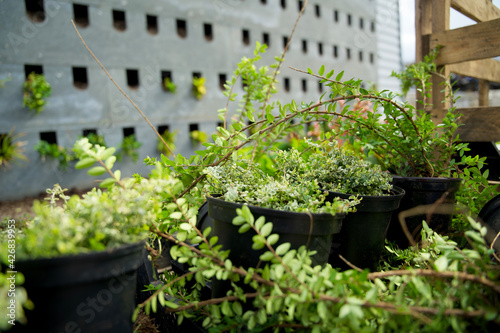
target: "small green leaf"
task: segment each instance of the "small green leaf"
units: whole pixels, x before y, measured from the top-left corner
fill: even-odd
[[[87,168],[93,165],[96,161],[94,158],[89,157],[81,159],[79,162],[76,163],[75,168],[78,169],[82,169]]]
[[[340,81],[342,78],[344,74],[344,71],[341,71],[336,77],[336,81]]]
[[[326,66],[322,65],[319,70],[318,73],[320,76],[324,76],[323,75],[325,71],[325,67]]]
[[[101,188],[106,188],[113,185],[113,183],[114,185],[116,181],[115,179],[110,177],[111,178],[107,178],[104,180],[99,184]]]
[[[111,147],[104,150],[100,155],[99,153],[99,158],[102,160],[106,160],[113,155],[116,149],[117,148]]]
[[[276,254],[280,256],[284,255],[290,248],[290,243],[284,243],[280,245],[275,249]]]
[[[111,156],[107,159],[105,160],[105,164],[108,169],[112,169],[114,164],[116,160],[116,156],[112,155],[114,156]]]
[[[105,173],[106,171],[106,169],[104,167],[100,166],[96,166],[87,171],[88,174],[94,176],[99,176]]]

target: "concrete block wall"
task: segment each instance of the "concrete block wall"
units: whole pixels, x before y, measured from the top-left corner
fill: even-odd
[[[37,194],[58,182],[64,187],[85,189],[93,186],[95,177],[87,176],[85,170],[59,170],[55,161],[42,161],[33,148],[39,141],[42,132],[56,132],[58,145],[70,148],[84,130],[93,129],[103,135],[108,146],[117,146],[123,141],[123,128],[133,128],[137,139],[141,144],[139,161],[135,163],[126,157],[123,162],[115,164],[125,176],[135,173],[147,174],[148,169],[141,161],[147,156],[160,156],[156,149],[157,137],[141,116],[117,89],[84,47],[70,21],[75,18],[75,4],[88,9],[88,26],[78,28],[83,38],[117,83],[145,113],[155,127],[166,126],[177,133],[176,141],[177,151],[187,156],[195,152],[188,131],[193,125],[211,135],[219,123],[216,110],[226,105],[219,81],[223,74],[229,79],[241,57],[252,57],[256,41],[263,42],[266,34],[270,45],[261,65],[271,65],[283,50],[285,37],[289,36],[298,14],[301,1],[291,0],[81,0],[0,0],[0,79],[11,78],[0,91],[0,134],[15,128],[16,133],[23,132],[28,162],[0,172],[0,200],[9,200]],[[280,74],[277,98],[285,103],[292,100],[308,102],[318,100],[321,94],[317,79],[291,70],[289,66],[305,70],[308,66],[316,71],[323,65],[338,72],[345,70],[344,78],[357,77],[376,83],[378,79],[378,35],[377,0],[335,1],[311,0],[298,25]],[[44,111],[37,115],[22,106],[22,88],[26,65],[42,66],[44,75],[53,88]],[[207,93],[200,102],[192,96],[191,88],[193,72],[206,78]],[[43,3],[45,18],[40,22],[34,22],[27,11],[26,3]],[[161,71],[168,71],[177,87],[175,95],[161,88]],[[88,80],[86,89],[81,89],[74,81],[73,68],[85,68]],[[124,12],[126,28],[122,32],[114,27],[113,11]],[[129,87],[126,70],[138,71],[138,87]],[[157,19],[157,34],[148,33],[148,15]],[[178,20],[185,23],[186,37],[179,36],[177,25]],[[211,41],[206,35],[205,24],[211,27]],[[290,89],[285,91],[283,84],[286,78]],[[239,83],[235,92],[243,92]]]

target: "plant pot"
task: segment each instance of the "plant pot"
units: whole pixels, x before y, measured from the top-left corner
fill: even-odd
[[[338,214],[334,216],[330,214],[312,214],[283,211],[248,205],[255,219],[264,216],[267,222],[273,222],[273,233],[279,234],[279,240],[274,246],[287,242],[291,243],[291,249],[297,249],[302,246],[307,246],[309,250],[314,250],[318,252],[312,257],[313,265],[325,265],[328,259],[333,235],[340,231],[345,214]],[[208,214],[213,220],[213,235],[217,236],[223,249],[230,249],[229,258],[235,266],[250,267],[256,267],[259,263],[259,256],[267,250],[252,250],[252,238],[256,233],[252,230],[242,234],[238,233],[239,227],[232,224],[233,219],[237,216],[236,209],[241,208],[243,204],[230,202],[220,199],[208,196]],[[224,296],[226,288],[214,280],[212,284],[212,297]]]
[[[334,267],[345,269],[351,268],[339,257],[339,254],[354,265],[363,269],[367,268],[371,270],[375,270],[379,261],[384,245],[387,230],[391,221],[392,212],[399,207],[401,201],[405,194],[404,190],[398,187],[394,186],[391,196],[361,196],[362,199],[360,204],[356,206],[356,212],[347,214],[343,222],[342,230],[338,234],[334,235],[330,254],[329,263]],[[326,201],[331,201],[336,197],[347,199],[352,195],[329,191]]]
[[[137,269],[143,261],[144,241],[102,251],[58,257],[18,261],[16,267],[18,271],[23,273],[26,279],[24,285],[30,298],[33,302],[35,307],[33,311],[27,311],[26,316],[28,321],[26,326],[18,324],[13,328],[13,332],[132,332],[133,324],[131,320],[135,305]]]
[[[457,178],[415,177],[407,177],[393,176],[393,184],[404,189],[406,194],[402,200],[399,208],[393,214],[392,221],[388,229],[387,239],[402,248],[406,248],[411,244],[403,231],[398,217],[399,213],[415,207],[423,205],[442,204],[455,204],[455,196],[460,187],[461,179]],[[418,241],[420,237],[420,231],[422,227],[422,221],[425,220],[430,227],[437,232],[446,233],[449,228],[453,214],[436,214],[429,211],[426,213],[412,216],[405,219],[406,224],[414,239]]]

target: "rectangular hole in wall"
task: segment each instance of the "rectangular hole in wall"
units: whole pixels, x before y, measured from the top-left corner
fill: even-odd
[[[338,48],[337,46],[333,46],[333,54],[334,58],[338,58]]]
[[[286,0],[281,0],[280,3],[281,1],[281,6],[284,10],[286,7]]]
[[[187,36],[187,25],[186,21],[181,19],[177,19],[176,22],[176,28],[178,36],[182,38],[186,38]]]
[[[375,32],[375,22],[372,21],[370,25],[370,28],[371,32]]]
[[[284,90],[287,92],[291,91],[290,90],[290,85],[291,87],[290,80],[289,78],[284,78]]]
[[[334,10],[334,22],[338,22],[339,20],[339,14],[338,10]]]
[[[347,60],[350,60],[351,58],[351,52],[350,48],[346,48],[346,54]]]
[[[263,33],[263,43],[267,45],[269,48],[270,44],[270,37],[269,33]]]
[[[363,52],[361,51],[359,51],[358,56],[360,62],[364,61],[363,60]]]
[[[373,64],[374,62],[374,54],[372,53],[371,52],[369,56],[370,60],[370,63]]]
[[[173,82],[172,78],[172,74],[171,71],[161,71],[161,82],[162,88],[164,91],[168,91],[167,87],[166,86],[166,82],[171,81],[169,82]]]
[[[303,1],[298,1],[298,11],[300,12],[302,10],[303,6]]]
[[[318,42],[318,51],[319,55],[323,55],[323,44],[320,42]]]
[[[286,48],[288,43],[288,38],[289,37],[285,36],[283,38],[283,48]],[[289,48],[290,50],[290,45]]]
[[[206,23],[203,25],[204,29],[204,36],[207,41],[212,41],[213,39],[213,32],[212,25],[207,23]]]
[[[242,32],[242,43],[245,45],[249,45],[250,43],[250,34],[249,30],[245,29],[243,29]]]
[[[133,127],[126,127],[122,129],[123,133],[123,137],[125,138],[128,137],[132,135],[135,135],[135,128]]]
[[[266,3],[267,5],[267,0],[261,0],[261,3],[265,5]]]
[[[301,82],[302,90],[303,92],[307,92],[307,81],[306,79],[302,79]]]
[[[166,132],[169,131],[169,126],[167,125],[159,125],[157,128],[158,131],[160,135],[162,135]]]
[[[76,88],[81,89],[85,89],[88,87],[88,83],[87,70],[85,67],[74,67],[72,68],[73,76],[73,83]]]
[[[219,86],[222,91],[226,90],[225,89],[224,85],[226,84],[227,78],[226,74],[219,74]]]
[[[159,34],[158,33],[158,20],[157,16],[153,15],[146,15],[146,24],[147,32],[153,35]]]
[[[307,44],[307,40],[302,40],[302,51],[303,53],[307,53],[308,49]]]
[[[44,21],[45,19],[44,0],[25,0],[26,12],[29,19],[34,22],[39,23]]]
[[[319,93],[323,93],[324,89],[323,84],[322,82],[318,82],[318,91]]]
[[[190,123],[192,124],[189,124],[189,131],[190,133],[196,131],[200,130],[199,129],[199,128],[198,124],[194,123]]]
[[[125,31],[126,29],[126,23],[125,12],[120,10],[114,10],[112,11],[113,21],[113,26],[116,30],[121,31]]]
[[[316,4],[315,7],[315,13],[316,17],[320,17],[321,15],[320,6]]]
[[[27,78],[29,74],[30,74],[33,72],[37,74],[43,74],[43,66],[39,65],[26,65],[24,66],[25,72],[25,78]]]
[[[137,89],[139,86],[139,74],[138,70],[134,69],[127,69],[126,71],[127,81],[127,85],[132,89]]]
[[[77,4],[73,4],[74,19],[75,23],[78,27],[84,28],[90,25],[88,10],[88,6],[86,5]]]
[[[351,26],[352,24],[352,18],[351,14],[347,14],[347,22],[348,26]]]
[[[194,78],[198,79],[202,77],[202,73],[200,72],[193,72],[192,74],[192,78]]]
[[[359,25],[360,29],[364,29],[364,22],[363,18],[360,18],[359,21]]]
[[[49,143],[50,144],[57,144],[57,135],[55,131],[49,131],[45,132],[40,132],[39,135],[41,141],[45,141]]]

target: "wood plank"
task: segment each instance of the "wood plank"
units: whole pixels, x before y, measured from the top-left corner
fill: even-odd
[[[500,83],[500,61],[493,59],[483,59],[479,60],[471,61],[459,63],[449,65],[450,72],[453,73],[465,76],[472,77],[492,82],[496,82]]]
[[[432,1],[432,36],[434,33],[445,32],[449,30],[450,24],[450,0],[442,0],[438,1]],[[449,95],[449,88],[446,84],[444,90],[442,82],[446,79],[436,75],[432,75],[432,98],[431,105],[440,105],[441,108],[448,109],[449,107],[449,99],[445,97]],[[449,77],[450,72],[448,66],[437,65],[437,71],[444,75],[445,78]],[[440,113],[433,114],[437,121],[441,122],[446,113],[435,110]]]
[[[485,80],[479,80],[478,89],[478,95],[479,100],[478,102],[479,106],[489,106],[489,82]]]
[[[492,58],[500,55],[500,19],[478,23],[474,25],[446,31],[433,32],[430,37],[430,48],[432,49],[439,45],[443,45],[435,62],[439,65],[450,64],[472,60]]]
[[[496,106],[497,107],[481,107],[461,108],[456,111],[463,114],[461,121],[464,125],[458,128],[458,132],[460,140],[468,142],[495,142],[500,141],[500,107]]]
[[[416,50],[415,59],[417,63],[423,60],[423,57],[429,53],[429,37],[432,32],[432,21],[431,23],[432,13],[431,0],[415,0],[415,24]]]
[[[482,22],[489,21],[500,18],[500,9],[494,5],[492,3],[490,0],[451,0],[451,7],[464,15],[477,22]]]

